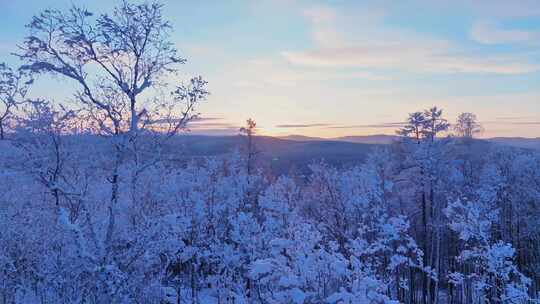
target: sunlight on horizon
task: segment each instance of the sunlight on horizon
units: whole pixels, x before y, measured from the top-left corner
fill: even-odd
[[[203,129],[212,134],[234,134],[249,116],[258,122],[261,134],[276,136],[301,135],[328,138],[351,135],[396,134],[392,124],[403,122],[409,113],[436,105],[444,110],[445,116],[452,123],[461,112],[474,112],[486,128],[481,137],[511,136],[540,137],[540,3],[526,0],[518,4],[507,1],[412,1],[408,3],[328,1],[290,1],[264,0],[255,2],[238,0],[227,3],[190,3],[190,9],[174,1],[163,1],[165,14],[174,27],[171,38],[187,60],[179,76],[199,74],[209,82],[210,98],[198,108],[204,117],[220,118],[210,124],[193,126],[193,134]],[[1,1],[0,8],[6,13],[0,22],[3,33],[0,43],[0,61],[19,64],[11,54],[26,34],[24,26],[33,15],[49,7],[60,8],[69,7],[71,0]],[[62,79],[56,81],[41,77],[31,92],[37,96],[47,96],[59,102],[69,100],[76,84]],[[79,2],[96,12],[109,12],[115,1]]]

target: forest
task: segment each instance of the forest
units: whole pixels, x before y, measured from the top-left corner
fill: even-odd
[[[400,136],[391,144],[375,145],[364,161],[350,166],[331,166],[322,160],[312,161],[307,175],[293,171],[278,175],[271,172],[261,157],[255,120],[249,119],[238,132],[242,143],[233,153],[204,157],[182,157],[173,140],[188,133],[190,123],[199,119],[198,106],[207,101],[212,86],[200,75],[182,82],[178,73],[186,62],[170,39],[172,25],[162,16],[162,3],[133,4],[124,0],[111,13],[97,14],[79,7],[63,10],[46,10],[33,17],[17,53],[21,66],[0,64],[0,303],[198,303],[202,304],[355,303],[540,303],[540,153],[535,150],[493,144],[474,137],[483,129],[473,113],[464,113],[452,124],[445,118],[443,110],[435,106],[403,115],[406,124],[395,132]],[[35,82],[53,76],[77,88],[72,100],[63,103],[30,96]]]

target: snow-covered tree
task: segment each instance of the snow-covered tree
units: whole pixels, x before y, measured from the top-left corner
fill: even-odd
[[[449,205],[445,210],[446,216],[451,219],[450,228],[457,233],[464,246],[457,258],[462,270],[449,274],[451,284],[457,285],[460,289],[459,300],[470,303],[523,303],[529,300],[528,289],[531,280],[519,271],[514,261],[515,251],[511,244],[507,244],[502,241],[494,241],[491,234],[493,223],[497,221],[498,211],[486,197],[481,197],[478,202],[467,202],[457,201]]]
[[[461,113],[458,117],[454,126],[454,130],[455,130],[458,136],[465,138],[472,138],[478,133],[482,132],[482,127],[478,120],[476,115],[472,113],[464,112],[466,113]]]
[[[14,70],[4,63],[0,63],[0,140],[5,140],[6,132],[8,127],[14,127],[14,111],[25,102],[25,98],[29,88],[33,81],[31,77],[25,71],[19,70]]]
[[[162,14],[163,6],[155,1],[138,4],[122,1],[111,13],[96,15],[85,9],[47,10],[31,19],[30,33],[19,50],[24,66],[16,71],[0,64],[0,138],[8,128],[10,140],[0,141],[0,303],[224,303],[229,304],[410,303],[524,303],[538,301],[540,286],[540,155],[532,150],[499,147],[482,141],[445,138],[449,125],[438,107],[410,114],[395,144],[374,148],[364,161],[335,168],[319,160],[314,161],[305,176],[277,175],[262,168],[267,160],[257,155],[265,145],[255,145],[256,124],[251,118],[240,132],[245,136],[233,152],[213,156],[184,155],[179,148],[180,133],[197,114],[196,106],[208,96],[204,79],[195,76],[186,84],[176,83],[180,65],[185,62],[170,39],[171,26]],[[59,76],[78,86],[73,100],[61,104],[25,96],[32,83],[32,73]],[[466,113],[460,116],[458,134],[467,137],[474,135],[476,118]]]

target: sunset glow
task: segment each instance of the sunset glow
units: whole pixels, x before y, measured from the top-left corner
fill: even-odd
[[[234,134],[247,118],[256,119],[261,134],[280,136],[294,134],[322,137],[375,134],[394,134],[395,124],[404,121],[407,113],[435,105],[445,110],[445,115],[452,123],[460,112],[475,112],[485,128],[482,137],[507,136],[540,137],[540,4],[536,1],[520,1],[518,6],[512,1],[426,1],[420,0],[400,2],[262,0],[254,1],[192,2],[188,7],[176,1],[165,1],[165,14],[174,24],[173,40],[188,62],[184,67],[185,75],[199,73],[209,82],[210,98],[199,109],[203,116],[214,119],[192,125],[192,131],[213,134]],[[1,1],[0,9],[7,13],[1,20],[0,56],[9,62],[18,63],[9,54],[17,51],[16,46],[25,35],[25,25],[34,13],[48,7],[67,8],[73,0],[31,0],[26,1]],[[70,99],[73,88],[69,82],[43,79],[31,91],[36,95],[47,95],[61,101]],[[76,1],[97,12],[106,12],[114,4],[109,1]]]

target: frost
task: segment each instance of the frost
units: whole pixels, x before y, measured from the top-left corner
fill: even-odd
[[[185,59],[179,57],[161,3],[120,1],[111,13],[97,14],[76,6],[66,10],[49,9],[31,18],[29,35],[20,46],[21,69],[16,71],[0,63],[0,302],[5,303],[117,303],[338,304],[443,303],[524,303],[537,301],[540,215],[540,156],[531,150],[502,148],[473,140],[476,119],[472,113],[461,114],[456,129],[461,137],[443,137],[451,126],[437,106],[410,114],[392,145],[375,147],[362,162],[332,166],[322,161],[312,162],[307,173],[293,170],[296,164],[291,160],[290,174],[277,177],[264,156],[265,138],[256,137],[257,123],[249,119],[231,153],[212,153],[216,138],[201,140],[180,135],[198,115],[195,109],[208,96],[207,83],[199,76],[175,84]],[[52,74],[79,88],[68,105],[25,96],[37,74]]]

